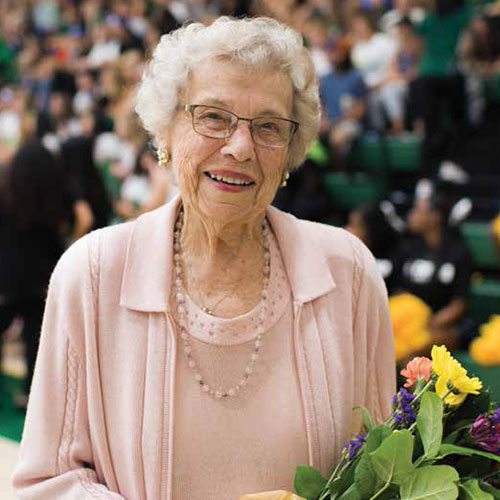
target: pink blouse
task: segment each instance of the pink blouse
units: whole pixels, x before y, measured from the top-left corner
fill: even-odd
[[[308,463],[307,441],[304,417],[300,402],[300,391],[297,370],[293,354],[293,313],[290,287],[275,237],[271,235],[270,241],[271,259],[271,273],[269,287],[268,310],[264,325],[263,345],[254,371],[247,384],[236,397],[216,401],[202,392],[185,360],[182,343],[178,343],[176,385],[175,422],[173,449],[173,498],[185,500],[204,500],[211,498],[221,500],[234,500],[246,493],[274,489],[292,490],[295,466]],[[188,328],[194,358],[210,385],[227,389],[236,385],[242,375],[253,347],[253,340],[261,313],[261,301],[248,313],[229,319],[215,317],[204,313],[188,296],[187,301]],[[173,293],[171,299],[172,310],[176,311]]]

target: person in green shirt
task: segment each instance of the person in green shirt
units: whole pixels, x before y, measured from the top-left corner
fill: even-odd
[[[0,87],[4,85],[13,83],[17,81],[18,74],[17,69],[15,63],[15,59],[14,55],[10,49],[0,35]]]
[[[419,67],[419,76],[413,83],[410,90],[414,110],[417,110],[417,117],[423,120],[425,132],[423,158],[424,166],[428,172],[432,173],[442,160],[454,158],[465,124],[465,94],[464,79],[457,66],[456,59],[456,52],[458,40],[471,19],[472,10],[465,6],[463,0],[435,0],[433,8],[416,28],[424,43],[423,55]]]

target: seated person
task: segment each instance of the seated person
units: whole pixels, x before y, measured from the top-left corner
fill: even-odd
[[[407,217],[408,229],[412,236],[402,242],[396,254],[395,265],[394,290],[410,293],[420,298],[432,309],[433,313],[429,321],[428,326],[431,336],[431,344],[445,344],[451,349],[465,346],[470,339],[463,320],[466,311],[471,271],[471,259],[459,233],[448,224],[448,216],[452,205],[444,194],[434,191],[429,197],[417,197]]]
[[[459,50],[462,65],[467,72],[485,78],[491,77],[500,71],[500,6],[497,11],[491,8],[484,10],[480,15],[473,17],[467,30],[463,35],[460,41]]]
[[[409,18],[404,18],[394,27],[397,38],[398,44],[397,50],[392,59],[387,78],[380,91],[380,98],[384,111],[386,112],[391,124],[391,132],[396,134],[404,131],[405,108],[409,83],[415,79],[418,73],[418,66],[421,48],[421,44],[413,29],[413,25]]]
[[[390,293],[394,276],[394,253],[405,225],[403,221],[396,214],[395,209],[392,203],[388,201],[384,201],[380,203],[366,203],[359,206],[352,210],[349,216],[348,222],[345,228],[363,241],[373,254],[376,260],[377,266],[383,278]]]
[[[360,71],[369,90],[367,105],[368,124],[373,130],[381,132],[385,130],[386,124],[383,104],[381,98],[381,89],[388,76],[391,63],[397,48],[397,44],[391,36],[376,31],[375,23],[372,16],[362,12],[358,12],[351,21],[351,29],[354,40],[352,52],[352,60],[355,67]]]
[[[328,41],[327,52],[332,68],[330,72],[320,80],[320,93],[324,114],[321,132],[327,136],[334,160],[335,168],[341,167],[354,141],[362,131],[361,121],[365,112],[365,101],[367,90],[360,72],[352,66],[350,53],[351,49],[349,41],[346,36]]]

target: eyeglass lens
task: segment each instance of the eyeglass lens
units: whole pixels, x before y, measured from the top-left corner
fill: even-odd
[[[193,124],[195,131],[203,135],[214,138],[225,138],[230,136],[234,131],[238,122],[238,117],[229,111],[217,108],[199,105],[194,108],[193,113]],[[293,134],[294,128],[293,122],[283,119],[272,117],[259,117],[251,120],[251,131],[252,137],[255,143],[268,146],[284,146],[288,144]]]

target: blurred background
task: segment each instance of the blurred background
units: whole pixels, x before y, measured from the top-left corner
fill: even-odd
[[[365,242],[373,253],[387,285],[395,339],[395,362],[402,367],[411,356],[428,354],[431,343],[443,343],[500,398],[500,1],[473,0],[0,0],[0,498],[13,499],[9,478],[21,436],[37,348],[46,290],[52,269],[66,247],[91,230],[132,219],[167,202],[178,192],[168,172],[159,168],[156,155],[134,112],[134,94],[146,62],[160,37],[190,20],[209,24],[218,16],[267,15],[298,29],[311,52],[319,82],[323,113],[320,132],[301,168],[292,174],[286,187],[279,190],[273,204],[299,217],[347,228]]]

